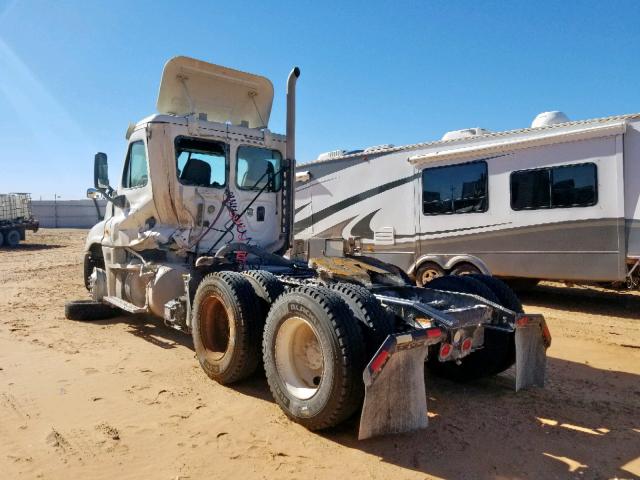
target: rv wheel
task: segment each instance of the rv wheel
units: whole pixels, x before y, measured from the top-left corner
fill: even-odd
[[[210,378],[222,384],[229,384],[247,377],[256,369],[259,360],[260,330],[257,326],[256,299],[250,283],[241,274],[233,272],[218,272],[206,276],[198,286],[193,300],[192,335],[195,349],[200,365]]]
[[[434,262],[424,262],[418,269],[416,273],[416,283],[418,287],[423,287],[430,282],[436,278],[444,276],[445,274],[444,270],[440,266]]]
[[[363,396],[362,372],[365,365],[364,344],[360,328],[346,305],[337,294],[325,288],[313,286],[303,286],[281,295],[272,307],[267,318],[263,340],[263,360],[268,383],[275,400],[289,418],[312,430],[317,430],[335,426],[353,414],[361,404]]]
[[[4,241],[4,234],[1,230],[0,232],[0,248],[3,245]]]

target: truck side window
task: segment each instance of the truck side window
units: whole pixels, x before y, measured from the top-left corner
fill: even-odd
[[[122,184],[123,188],[133,188],[142,187],[146,185],[148,181],[148,170],[145,146],[143,141],[137,141],[130,144],[128,153],[124,168]]]
[[[563,208],[591,206],[597,204],[597,166],[592,163],[578,164],[512,172],[511,177],[511,206],[513,210],[530,210],[552,208]]]
[[[248,146],[240,146],[237,151],[236,174],[236,183],[239,188],[245,190],[259,190],[265,186],[271,175],[273,179],[273,183],[267,190],[273,192],[280,190],[282,183],[282,172],[280,172],[282,163],[282,155],[277,150]],[[272,176],[277,173],[278,175]]]
[[[422,199],[424,215],[456,214],[486,212],[488,208],[487,165],[483,160],[470,163],[425,169],[422,173],[422,182],[423,194]]]
[[[180,183],[187,185],[214,188],[222,188],[226,185],[227,165],[226,153],[227,147],[224,143],[185,137],[177,137],[176,142],[176,161],[177,175]]]

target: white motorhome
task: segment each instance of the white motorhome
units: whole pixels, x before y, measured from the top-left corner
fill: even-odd
[[[295,232],[298,251],[308,248],[310,239],[344,238],[364,254],[398,265],[422,284],[443,273],[483,272],[503,277],[517,277],[530,280],[549,279],[579,282],[613,282],[637,288],[640,278],[640,113],[570,122],[562,112],[546,112],[537,116],[530,128],[494,133],[478,128],[449,132],[439,141],[397,147],[386,145],[353,152],[337,151],[321,155],[319,159],[297,167]]]

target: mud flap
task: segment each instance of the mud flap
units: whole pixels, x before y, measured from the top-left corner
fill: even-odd
[[[401,334],[389,335],[362,373],[365,387],[365,397],[361,415],[358,439],[360,440],[380,435],[406,432],[426,428],[428,424],[426,392],[424,374],[424,365],[429,345],[438,343],[443,334],[438,327]]]
[[[531,386],[544,387],[546,364],[546,349],[550,346],[551,338],[545,321],[542,315],[523,315],[516,319],[515,341],[516,353],[516,367],[515,390],[517,391]]]

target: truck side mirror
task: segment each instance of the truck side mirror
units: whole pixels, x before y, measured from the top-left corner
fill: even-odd
[[[99,199],[101,195],[101,194],[97,189],[93,188],[89,188],[86,193],[86,197],[90,199]]]
[[[109,184],[108,173],[108,164],[107,155],[101,152],[97,152],[94,158],[94,187],[99,190],[104,190],[110,188]]]

